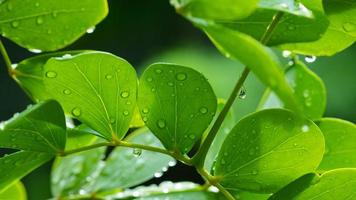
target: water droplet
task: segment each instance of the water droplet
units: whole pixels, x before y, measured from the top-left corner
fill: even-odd
[[[168,82],[167,85],[172,87],[174,84],[172,82]]]
[[[50,71],[46,72],[46,77],[50,78],[54,78],[57,77],[57,73],[53,71]]]
[[[148,82],[152,82],[153,81],[152,77],[149,77],[146,79]]]
[[[220,165],[225,165],[226,163],[225,159],[222,159],[220,163],[222,164]]]
[[[193,134],[191,134],[190,133],[189,138],[193,140],[194,139],[197,137]]]
[[[176,160],[171,160],[173,161],[169,161],[168,165],[171,167],[173,167],[177,164]]]
[[[73,109],[72,112],[73,116],[77,117],[81,115],[81,109],[77,107]]]
[[[356,25],[354,23],[348,22],[344,24],[343,25],[343,29],[347,32],[352,32],[352,31],[356,30]]]
[[[114,124],[116,120],[114,120],[116,119],[111,117],[109,120],[111,124]]]
[[[308,98],[310,94],[309,90],[304,90],[303,92],[303,96],[306,98]]]
[[[29,49],[30,52],[35,53],[41,53],[43,51],[39,49]]]
[[[308,108],[309,107],[312,105],[312,101],[309,99],[308,98],[305,102],[305,104]]]
[[[166,124],[164,120],[162,119],[161,119],[157,121],[157,126],[160,128],[165,128]]]
[[[247,92],[244,86],[243,86],[240,91],[239,94],[239,98],[241,99],[245,99],[247,95],[246,92]]]
[[[42,17],[37,17],[36,22],[38,25],[43,24],[44,21]]]
[[[8,11],[11,11],[13,8],[12,4],[10,3],[8,3],[7,7]]]
[[[309,130],[309,126],[307,125],[303,125],[302,128],[302,132],[308,132]]]
[[[287,50],[284,50],[282,53],[283,57],[287,58],[288,57],[290,56],[292,52]]]
[[[52,13],[52,17],[56,18],[58,13],[56,12],[58,11],[53,11]]]
[[[121,91],[121,96],[122,98],[126,98],[129,97],[130,93],[127,91],[123,91],[122,93]]]
[[[123,113],[124,116],[128,116],[129,115],[129,111],[125,110]]]
[[[145,116],[141,118],[143,119],[142,120],[145,122],[149,121],[147,120],[149,119]]]
[[[68,59],[72,58],[72,55],[70,54],[65,54],[60,58],[64,59]]]
[[[296,143],[294,143],[294,146],[297,147],[299,145]]]
[[[14,21],[11,23],[12,27],[17,28],[19,26],[19,22],[18,21]]]
[[[154,71],[158,74],[161,74],[162,72],[162,70],[161,69],[157,69]]]
[[[151,91],[154,92],[157,90],[153,87],[152,89],[151,87]]]
[[[134,148],[132,153],[134,153],[132,154],[136,157],[139,157],[142,153],[142,149]]]
[[[112,75],[110,74],[108,74],[104,77],[108,80],[112,79]]]
[[[41,6],[40,5],[39,2],[36,2],[35,5],[37,7]]]
[[[257,170],[253,170],[252,173],[253,175],[257,175],[258,174]]]
[[[289,25],[288,28],[288,30],[292,30],[290,31],[295,30],[295,26],[291,25]]]
[[[163,173],[161,172],[156,172],[155,174],[154,172],[154,177],[157,178],[159,178],[163,176]]]
[[[65,89],[64,91],[63,89],[63,94],[70,95],[72,93],[69,89]]]
[[[95,26],[91,27],[90,28],[86,30],[86,33],[90,34],[94,32],[95,30]]]
[[[149,109],[148,108],[144,108],[143,110],[142,108],[142,113],[146,114],[149,113]]]
[[[202,107],[199,109],[200,113],[205,114],[209,111],[208,110],[206,107]]]
[[[311,63],[315,62],[316,58],[316,56],[305,56],[305,60],[306,62]]]
[[[187,75],[184,73],[177,73],[176,75],[176,79],[179,81],[183,81],[187,79]]]

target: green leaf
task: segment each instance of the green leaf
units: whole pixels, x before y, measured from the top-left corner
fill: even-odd
[[[123,138],[128,129],[132,118],[136,100],[137,84],[136,72],[128,62],[111,54],[100,52],[92,52],[80,54],[69,58],[51,58],[44,67],[45,71],[44,81],[47,91],[55,99],[61,104],[66,112],[96,130],[100,135],[108,140],[119,140]]]
[[[230,191],[230,193],[232,193],[235,198],[239,200],[265,200],[269,198],[270,194],[263,194],[253,193],[245,191],[238,190],[240,191]]]
[[[64,149],[66,138],[66,128],[64,114],[62,109],[56,101],[50,100],[31,107],[4,123],[3,129],[0,129],[0,147],[40,152],[44,152],[54,154],[62,152]]]
[[[136,106],[134,112],[132,120],[130,124],[130,128],[140,128],[144,126],[145,126],[145,124],[141,117],[141,116],[138,106]]]
[[[12,185],[12,186],[1,192],[0,193],[0,200],[25,200],[27,199],[25,187],[23,185],[19,180],[18,182]]]
[[[170,150],[178,150],[184,154],[189,151],[207,128],[215,115],[217,105],[217,101],[214,93],[210,85],[204,76],[198,72],[190,68],[172,64],[167,64],[159,63],[149,66],[143,74],[140,81],[138,96],[138,105],[140,109],[142,118],[145,122],[147,126],[161,141],[164,146]]]
[[[222,179],[221,184],[228,189],[239,189],[263,193],[267,193],[274,192],[302,175],[315,170],[321,161],[324,151],[324,139],[320,130],[313,122],[303,118],[289,111],[280,109],[269,109],[252,114],[239,121],[225,140],[217,159],[214,174]]]
[[[116,147],[114,151],[110,155],[105,162],[105,166],[101,172],[94,186],[94,191],[103,191],[112,189],[125,188],[131,187],[153,178],[155,173],[162,173],[167,170],[169,162],[174,162],[174,159],[168,156],[157,153],[144,150],[121,147]],[[132,143],[158,147],[163,147],[157,138],[146,128],[142,128],[133,133],[126,138],[125,141]]]
[[[311,119],[318,119],[322,117],[325,111],[326,105],[326,90],[323,81],[303,63],[301,61],[297,61],[286,70],[285,76],[287,80],[292,87],[294,91],[295,98],[298,100],[300,105],[303,105],[303,112],[305,116]],[[279,99],[271,90],[267,89],[261,102],[259,108],[279,108],[283,107],[283,103]]]
[[[258,0],[252,0],[248,1],[242,0],[216,0],[212,1],[208,0],[171,0],[171,4],[176,8],[177,12],[190,17],[194,17],[208,19],[217,19],[221,20],[234,19],[238,19],[246,17],[254,11],[258,4]]]
[[[84,0],[78,1],[66,0],[56,1],[40,0],[24,3],[23,0],[5,0],[0,5],[0,27],[2,36],[6,37],[23,47],[37,52],[40,51],[53,51],[64,47],[72,43],[85,33],[89,28],[93,27],[102,20],[104,19],[108,12],[107,0]]]
[[[13,72],[13,76],[15,79],[30,97],[36,102],[50,98],[43,83],[44,69],[43,69],[45,64],[50,58],[55,57],[67,57],[73,55],[77,55],[86,51],[71,51],[59,52],[44,54],[26,59],[20,62],[19,64],[15,65],[15,68]]]
[[[260,40],[271,22],[275,14],[279,11],[284,11],[285,13],[281,20],[279,21],[278,26],[274,29],[272,37],[268,41],[268,46],[274,46],[286,43],[291,43],[306,42],[318,40],[328,27],[329,23],[327,17],[323,14],[323,9],[321,4],[321,0],[315,0],[311,2],[303,1],[301,5],[305,4],[307,9],[311,10],[313,14],[313,18],[309,18],[304,16],[297,16],[298,13],[293,12],[293,7],[290,9],[283,9],[278,6],[268,6],[275,1],[264,0],[266,1],[261,1],[260,6],[253,14],[246,18],[237,20],[216,20],[214,23],[235,32],[240,32],[249,35],[255,39]],[[284,5],[284,4],[291,5],[290,1],[284,0],[286,1],[277,1]],[[304,8],[299,11],[303,12]],[[308,15],[308,11],[304,14]]]
[[[52,168],[51,177],[51,186],[52,194],[57,197],[62,196],[67,196],[70,194],[86,194],[85,187],[88,187],[93,179],[97,177],[97,175],[100,171],[103,164],[104,153],[106,148],[97,148],[94,149],[71,155],[64,157],[60,157],[56,158]],[[66,150],[76,149],[77,148],[90,145],[99,142],[99,138],[93,135],[87,131],[85,127],[81,126],[74,129],[69,129],[68,134],[68,138],[66,146]]]
[[[350,122],[338,119],[332,118],[324,118],[316,121],[316,123],[322,131],[325,138],[326,145],[325,149],[325,153],[322,161],[318,168],[318,171],[325,171],[340,168],[356,168],[356,143],[355,145],[356,137],[356,125]]]
[[[197,191],[188,191],[186,192],[178,192],[163,194],[155,195],[144,197],[135,198],[134,200],[180,200],[184,199],[199,200],[216,200],[220,199],[218,194],[209,192]]]
[[[259,4],[259,8],[274,10],[280,11],[292,14],[294,15],[307,17],[311,18],[313,17],[313,13],[300,2],[296,2],[295,0],[260,0]]]
[[[33,170],[50,160],[54,156],[51,154],[36,152],[32,152],[20,151],[0,158],[0,192],[11,186],[15,182],[25,176]]]
[[[269,200],[283,200],[287,199],[294,200],[307,200],[311,199],[316,200],[334,200],[332,199],[343,200],[354,199],[356,184],[356,169],[337,169],[325,173],[320,176],[313,174],[309,174],[304,176],[288,185],[273,195]]]
[[[284,77],[283,71],[281,69],[279,60],[273,52],[268,48],[264,46],[259,42],[247,35],[221,27],[214,26],[216,27],[205,27],[204,29],[212,41],[221,52],[228,57],[239,60],[255,73],[256,75],[264,84],[272,89],[282,100],[285,104],[287,108],[294,110],[299,111],[300,107],[297,103],[295,99],[292,91]]]
[[[356,40],[356,1],[354,0],[349,1],[333,0],[323,0],[324,9],[330,23],[329,27],[319,40],[312,42],[308,42],[292,44],[286,44],[281,46],[281,48],[290,50],[297,53],[309,55],[322,56],[330,56],[345,49],[353,44]]]

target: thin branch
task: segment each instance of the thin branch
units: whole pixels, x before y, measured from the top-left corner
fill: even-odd
[[[10,76],[11,78],[13,74],[12,63],[9,57],[5,47],[0,39],[0,53],[2,54],[5,64],[7,68],[8,73]]]

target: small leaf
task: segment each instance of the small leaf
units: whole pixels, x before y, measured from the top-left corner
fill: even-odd
[[[130,122],[132,118],[136,100],[137,84],[136,72],[128,62],[111,54],[99,52],[93,52],[80,54],[69,58],[52,58],[46,63],[45,68],[44,83],[47,90],[53,98],[60,102],[66,112],[72,116],[80,120],[98,132],[100,135],[108,140],[119,140],[123,138],[129,127]]]
[[[238,32],[215,26],[217,27],[205,27],[204,30],[206,31],[210,38],[220,51],[228,57],[239,60],[252,70],[256,75],[264,84],[272,89],[284,102],[287,108],[294,110],[299,111],[300,107],[294,98],[292,90],[285,79],[278,59],[276,56],[271,50],[249,36]]]
[[[4,189],[1,193],[0,191],[0,199],[3,200],[26,200],[27,198],[26,191],[24,185],[19,181],[17,182],[5,190]]]
[[[65,0],[58,1],[38,0],[25,3],[21,0],[6,0],[0,4],[0,27],[2,35],[10,39],[22,47],[27,48],[35,52],[56,50],[64,47],[72,43],[85,33],[87,29],[94,26],[102,20],[104,19],[108,12],[108,6],[106,0],[83,0],[79,1]]]
[[[305,116],[311,119],[318,119],[322,117],[325,111],[326,105],[326,90],[323,81],[303,63],[300,61],[296,61],[293,65],[288,68],[285,75],[287,80],[293,89],[295,97],[299,102],[300,105],[303,105],[303,112]],[[283,107],[283,104],[278,98],[271,90],[267,89],[261,102],[259,107],[266,108],[279,108]]]
[[[22,87],[29,96],[36,102],[43,100],[49,99],[50,97],[46,90],[46,89],[43,83],[44,71],[44,66],[47,61],[48,60],[53,57],[64,57],[64,58],[79,54],[87,51],[66,51],[64,52],[59,52],[44,54],[26,59],[17,64],[13,72],[13,76],[15,79]]]
[[[322,133],[314,123],[295,114],[289,111],[280,109],[270,109],[257,112],[246,117],[238,122],[226,139],[219,153],[215,167],[214,175],[222,178],[221,184],[228,189],[239,189],[263,193],[268,193],[276,191],[295,179],[306,173],[315,171],[321,160],[324,150],[324,141]]]
[[[32,152],[20,151],[0,158],[0,191],[4,190],[9,187],[15,182],[25,176],[38,167],[50,160],[54,156],[51,154],[36,152]]]
[[[302,177],[293,182],[282,189],[269,198],[269,200],[283,200],[287,199],[294,200],[310,200],[308,199],[319,200],[334,199],[341,200],[354,199],[356,184],[356,169],[350,169],[339,169],[330,171],[325,173],[320,176],[313,174],[309,174]]]
[[[31,107],[4,123],[3,129],[0,129],[0,147],[31,151],[44,152],[54,154],[62,152],[64,149],[66,138],[66,130],[64,114],[62,109],[56,101],[50,100]]]
[[[168,156],[157,153],[144,150],[120,147],[116,147],[114,151],[110,155],[105,162],[105,166],[100,173],[93,187],[93,191],[104,191],[121,188],[128,188],[153,178],[156,173],[163,173],[168,170],[168,165],[170,162],[174,162],[174,159]],[[132,143],[158,147],[162,147],[162,145],[159,141],[147,128],[143,128],[129,135],[125,141]]]
[[[356,168],[356,142],[356,127],[353,123],[346,121],[338,119],[332,118],[324,118],[316,121],[316,123],[322,131],[325,138],[326,145],[325,149],[325,153],[322,161],[318,168],[318,171],[324,171],[331,170],[339,168]]]
[[[210,85],[204,76],[193,69],[173,64],[153,64],[144,71],[140,81],[138,96],[138,105],[140,109],[142,117],[148,127],[160,140],[165,147],[170,150],[178,150],[183,153],[187,153],[199,139],[207,128],[215,115],[217,104],[215,95]]]
[[[330,0],[323,0],[324,9],[330,23],[329,27],[319,40],[312,42],[289,44],[282,45],[281,48],[290,50],[297,53],[309,55],[322,56],[330,56],[345,49],[353,44],[356,40],[356,5],[354,0],[350,1]]]
[[[206,19],[217,19],[221,20],[232,19],[238,19],[246,17],[254,11],[257,6],[258,0],[252,0],[248,1],[242,0],[216,0],[212,1],[208,0],[171,0],[171,4],[176,8],[177,12],[190,17],[194,17]]]

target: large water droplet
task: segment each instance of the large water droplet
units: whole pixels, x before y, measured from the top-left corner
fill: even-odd
[[[157,126],[160,128],[165,128],[166,126],[165,120],[161,119],[157,121]]]
[[[46,72],[46,77],[50,78],[54,78],[57,77],[57,73],[53,71],[50,71]]]
[[[343,24],[343,29],[347,32],[351,32],[355,30],[356,30],[356,24],[350,22],[346,22],[348,23]]]
[[[287,50],[284,50],[282,53],[283,57],[287,58],[288,57],[290,56],[292,52]]]
[[[241,99],[245,99],[247,94],[246,95],[247,91],[246,88],[243,86],[239,92],[239,96],[237,96]]]
[[[132,153],[134,153],[132,154],[136,157],[139,157],[142,153],[142,149],[134,148]]]
[[[77,117],[81,115],[81,109],[77,107],[73,109],[72,108],[72,112],[73,116]]]
[[[177,161],[175,160],[171,160],[173,161],[169,161],[168,165],[171,167],[174,167],[177,163]]]
[[[122,98],[126,98],[129,97],[130,93],[127,91],[123,91],[122,93],[121,91],[121,96]]]
[[[90,34],[94,32],[95,30],[95,26],[91,27],[90,28],[86,30],[86,33]]]
[[[155,174],[154,172],[154,177],[157,178],[159,178],[163,176],[163,173],[161,172],[156,172]]]
[[[208,110],[206,107],[202,107],[199,109],[200,113],[205,114],[209,111]]]
[[[302,128],[302,132],[308,132],[309,130],[309,126],[307,125],[303,125]]]
[[[43,51],[39,49],[29,49],[30,52],[35,53],[41,53]]]
[[[315,62],[316,58],[316,56],[305,56],[305,60],[306,62],[311,63]]]
[[[186,80],[187,76],[185,73],[177,73],[176,75],[176,79],[179,81],[183,81]]]
[[[37,17],[36,22],[38,25],[44,24],[43,23],[44,21],[42,17]]]

